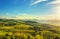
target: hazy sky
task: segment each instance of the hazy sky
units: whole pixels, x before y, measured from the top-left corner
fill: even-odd
[[[28,17],[27,18],[31,16],[37,16],[43,18],[47,18],[51,17],[55,18],[59,18],[60,14],[60,0],[0,0],[0,17],[5,16],[19,16],[26,15],[24,16],[28,15]]]

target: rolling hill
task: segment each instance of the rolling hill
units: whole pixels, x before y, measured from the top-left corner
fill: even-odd
[[[53,25],[39,22],[36,20],[21,20],[7,19],[0,19],[0,39],[60,39],[60,27],[58,26]]]

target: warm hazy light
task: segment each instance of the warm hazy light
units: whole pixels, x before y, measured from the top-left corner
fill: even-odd
[[[20,5],[20,7],[19,6],[17,7],[18,4],[16,1],[13,1],[13,3],[16,2],[17,5],[15,5],[13,4],[14,6],[16,6],[15,8],[17,9],[12,8],[13,6],[11,5],[12,7],[9,8],[9,10],[8,10],[8,8],[6,8],[6,12],[4,12],[5,10],[4,11],[2,11],[4,13],[3,15],[5,15],[5,16],[0,16],[0,18],[7,18],[7,19],[38,19],[39,20],[43,19],[43,20],[53,20],[54,19],[54,20],[60,20],[60,0],[54,0],[54,1],[51,1],[49,2],[49,0],[37,0],[30,3],[30,4],[27,3],[27,1],[25,3],[27,3],[27,4],[24,5],[22,4],[22,5]],[[43,1],[43,4],[44,6],[41,5]],[[20,14],[20,16],[18,15],[17,14]],[[42,10],[42,13],[41,13],[41,10]],[[47,12],[45,12],[45,9]],[[46,13],[47,15],[44,14]],[[48,2],[47,4],[46,2]],[[47,6],[48,8],[46,8]],[[23,14],[22,16],[21,14]],[[30,14],[32,14],[31,16]],[[34,16],[35,14],[36,16]],[[38,15],[40,15],[39,17]],[[7,5],[9,5],[7,4]],[[39,5],[39,4],[41,4]],[[27,5],[29,5],[27,6]],[[4,9],[4,8],[2,7]],[[40,7],[42,7],[40,8]],[[10,11],[8,12],[8,11]],[[21,11],[23,11],[21,12]],[[0,12],[2,14],[1,12]],[[22,13],[22,12],[24,12]],[[16,14],[16,13],[18,13]],[[31,13],[29,14],[29,13]],[[15,15],[13,16],[13,15]],[[23,1],[22,1],[23,2]],[[20,2],[19,2],[20,3]],[[4,4],[4,3],[3,4]],[[31,5],[31,6],[30,6]],[[37,5],[38,5],[38,6]],[[8,6],[7,6],[8,7]],[[22,6],[22,7],[21,6]],[[23,6],[24,6],[24,7]],[[44,8],[43,8],[44,7]],[[11,8],[11,9],[10,8]],[[48,12],[49,11],[49,12]],[[25,13],[25,14],[24,13]],[[48,14],[47,14],[48,13]],[[6,14],[6,15],[5,14]],[[11,16],[12,15],[12,16]]]

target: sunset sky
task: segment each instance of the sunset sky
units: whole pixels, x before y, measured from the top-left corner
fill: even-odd
[[[60,0],[0,0],[0,18],[5,17],[10,18],[8,17],[13,18],[20,18],[18,17],[23,18],[32,18],[30,19],[34,18],[41,19],[39,18],[44,19],[60,19]]]

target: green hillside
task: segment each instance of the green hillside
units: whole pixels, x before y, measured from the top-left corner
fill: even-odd
[[[58,26],[51,25],[47,24],[39,23],[37,21],[27,20],[20,20],[6,19],[0,19],[0,39],[60,39],[60,27]]]

